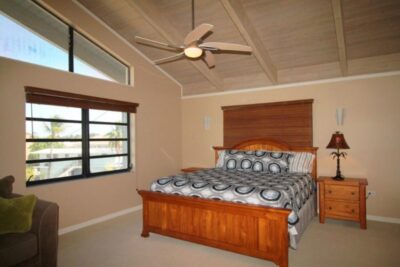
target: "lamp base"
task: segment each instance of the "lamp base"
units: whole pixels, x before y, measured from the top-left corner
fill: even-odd
[[[332,177],[334,180],[341,181],[345,180],[344,179],[344,178],[341,173],[340,166],[340,160],[341,154],[339,154],[339,149],[338,152],[336,154],[337,159],[337,163],[336,176]]]
[[[331,178],[338,181],[343,181],[344,179],[344,177],[342,176],[336,176],[334,177]]]

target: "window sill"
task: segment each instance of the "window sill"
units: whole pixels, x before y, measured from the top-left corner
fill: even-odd
[[[129,169],[118,170],[110,172],[102,172],[91,174],[87,176],[83,175],[72,176],[59,178],[56,178],[44,180],[26,182],[26,187],[32,187],[47,184],[57,183],[61,182],[78,180],[85,179],[97,178],[101,176],[108,176],[116,174],[134,172],[132,168],[127,168]]]

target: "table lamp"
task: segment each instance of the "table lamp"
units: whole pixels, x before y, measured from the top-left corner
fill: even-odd
[[[340,149],[348,149],[350,148],[346,142],[344,136],[341,132],[337,131],[333,133],[330,141],[326,148],[335,149],[336,149],[336,151],[331,153],[332,157],[337,159],[337,165],[336,176],[331,178],[335,180],[344,180],[344,178],[341,173],[340,168],[340,157],[341,157],[345,158],[347,154],[344,152],[340,152]]]

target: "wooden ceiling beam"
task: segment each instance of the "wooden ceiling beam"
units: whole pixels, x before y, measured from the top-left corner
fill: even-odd
[[[184,38],[171,24],[168,20],[162,13],[164,13],[154,4],[148,0],[126,0],[128,4],[138,11],[143,18],[166,40],[170,43],[174,45],[182,45]],[[197,61],[188,60],[217,90],[223,90],[223,81],[218,74],[214,69],[209,69],[202,60],[195,60]]]
[[[277,84],[277,71],[267,51],[257,33],[254,27],[251,23],[242,5],[239,0],[220,0],[221,3],[229,16],[238,29],[242,36],[251,47],[252,47],[253,53],[260,65],[263,70],[267,76],[273,84]]]
[[[344,31],[343,24],[343,18],[341,0],[332,0],[332,4],[334,19],[336,32],[336,36],[338,48],[339,58],[340,68],[343,76],[347,76],[348,74],[348,66],[345,41]]]

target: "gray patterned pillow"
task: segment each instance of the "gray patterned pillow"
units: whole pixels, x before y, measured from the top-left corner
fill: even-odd
[[[263,172],[280,173],[284,173],[288,172],[289,168],[289,160],[292,155],[288,153],[281,152],[263,151],[259,150],[253,151],[231,150],[226,150],[223,160],[223,169],[228,170],[239,170],[248,171]]]

